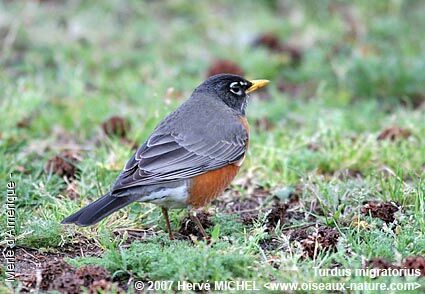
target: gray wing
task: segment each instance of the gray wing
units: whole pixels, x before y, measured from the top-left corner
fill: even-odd
[[[204,173],[207,171],[217,169],[225,166],[231,163],[236,163],[245,155],[248,138],[247,131],[241,126],[239,126],[232,131],[220,134],[219,139],[214,140],[209,137],[201,136],[192,134],[187,136],[175,133],[154,133],[136,152],[126,165],[123,171],[118,178],[112,189],[113,193],[123,189],[134,187],[156,184],[176,181],[196,176]]]

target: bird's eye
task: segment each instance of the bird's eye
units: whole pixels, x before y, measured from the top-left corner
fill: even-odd
[[[230,91],[235,94],[239,96],[242,96],[243,94],[243,90],[241,84],[238,82],[234,82],[230,84]]]

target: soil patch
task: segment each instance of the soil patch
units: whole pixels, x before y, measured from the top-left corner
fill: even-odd
[[[330,251],[335,251],[338,241],[340,234],[336,229],[323,226],[315,226],[317,227],[312,227],[297,229],[293,231],[290,235],[290,241],[296,241],[300,243],[303,249],[305,257],[314,258],[321,252]]]
[[[253,43],[253,47],[265,47],[271,52],[290,55],[289,56],[292,64],[299,64],[302,58],[303,54],[301,49],[289,44],[284,43],[280,40],[278,36],[272,33],[265,33],[258,36]]]
[[[421,256],[409,256],[404,259],[400,264],[394,264],[390,262],[384,258],[379,257],[370,259],[371,260],[367,261],[365,266],[366,268],[383,269],[406,269],[411,270],[410,273],[414,274],[418,269],[421,276],[425,278],[425,257]]]
[[[424,277],[425,277],[425,257],[423,256],[409,256],[411,257],[407,257],[402,263],[401,267],[404,268],[414,270],[420,270],[421,276]]]
[[[214,61],[209,68],[207,72],[207,77],[208,77],[219,74],[226,73],[233,74],[241,76],[244,76],[244,72],[242,68],[231,60],[220,59]]]
[[[268,239],[264,239],[259,242],[259,245],[263,250],[268,251],[273,251],[279,248],[282,244],[278,239],[274,238],[266,238]]]
[[[102,131],[103,129],[104,134],[110,137],[116,137],[125,138],[130,128],[130,122],[126,119],[122,117],[118,116],[113,116],[108,119],[104,121],[101,125]]]
[[[387,260],[383,258],[379,258],[373,258],[366,262],[366,268],[381,269],[385,269],[400,268]]]
[[[373,217],[374,218],[378,218],[386,222],[386,223],[390,223],[394,222],[395,218],[394,214],[400,210],[401,210],[401,205],[396,202],[389,201],[385,202],[372,201],[365,203],[363,207],[361,208],[361,212],[365,215],[369,215]]]
[[[195,236],[199,238],[203,238],[203,237],[198,227],[194,221],[188,216],[182,220],[181,226],[178,233],[186,237]],[[213,226],[213,222],[210,219],[211,215],[205,212],[197,212],[197,214],[196,215],[204,229],[206,230],[209,228]]]
[[[405,139],[409,138],[412,134],[410,130],[401,128],[397,126],[393,126],[385,129],[378,135],[377,140],[384,140],[395,141],[401,139]]]
[[[44,291],[56,290],[62,293],[81,293],[83,286],[89,289],[90,293],[97,293],[96,289],[116,289],[118,292],[120,289],[116,283],[112,283],[111,278],[111,274],[105,269],[99,266],[91,265],[81,267],[77,269],[65,262],[64,257],[76,257],[81,254],[75,246],[73,252],[66,250],[60,253],[42,253],[36,250],[30,249],[18,248],[16,253],[17,259],[16,267],[17,279],[22,282],[23,287],[22,292],[29,292],[38,289]],[[87,250],[92,255],[98,255],[100,250],[92,248]]]
[[[241,197],[239,191],[234,189],[226,191],[224,195],[215,200],[213,203],[222,212],[230,214],[238,214],[243,224],[249,225],[253,224],[258,218],[259,213],[266,205],[266,200],[271,196],[270,192],[262,187],[256,187],[251,189],[247,197]],[[245,190],[250,190],[248,188]]]
[[[273,230],[276,226],[281,226],[285,223],[285,219],[289,205],[288,203],[277,203],[272,209],[268,215],[267,216],[267,223],[266,221],[267,230],[269,231]]]
[[[71,180],[75,179],[76,174],[78,170],[76,166],[79,160],[78,154],[73,151],[64,151],[59,154],[49,159],[44,168],[45,172],[49,174],[53,173],[61,177],[65,177]]]

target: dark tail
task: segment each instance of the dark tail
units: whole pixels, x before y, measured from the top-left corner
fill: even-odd
[[[79,226],[86,226],[93,225],[114,212],[127,205],[134,201],[134,197],[128,196],[116,197],[112,196],[108,193],[94,202],[88,205],[77,212],[66,218],[60,223],[65,224],[69,224],[73,223]]]

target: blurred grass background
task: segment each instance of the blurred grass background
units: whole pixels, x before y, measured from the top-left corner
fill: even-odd
[[[310,270],[315,265],[327,266],[336,265],[359,267],[365,259],[378,256],[396,260],[411,255],[425,255],[424,193],[425,143],[424,103],[425,95],[425,22],[423,1],[266,1],[109,1],[1,1],[0,7],[0,170],[3,176],[13,172],[18,189],[18,241],[21,245],[53,252],[72,243],[76,236],[92,238],[110,257],[103,260],[112,260],[117,248],[98,236],[103,229],[110,235],[114,229],[149,227],[164,229],[159,211],[151,206],[134,206],[111,217],[97,228],[79,229],[58,226],[59,221],[107,189],[133,151],[118,137],[108,137],[102,134],[101,123],[113,116],[121,116],[130,122],[127,138],[140,145],[161,118],[184,101],[195,87],[204,80],[217,60],[232,62],[249,78],[264,78],[272,81],[268,90],[251,98],[247,114],[253,130],[249,155],[239,179],[249,178],[250,185],[263,187],[272,192],[299,185],[303,186],[302,202],[317,198],[326,215],[317,221],[337,228],[341,235],[338,252],[322,255],[314,261],[303,261],[290,245],[274,253],[280,259],[281,268],[297,268],[298,272],[287,275],[286,279],[313,280]],[[258,249],[259,242],[270,237],[261,227],[261,221],[259,227],[242,229],[235,233],[223,234],[218,249],[240,247],[243,255],[239,261],[242,267],[261,269],[258,275],[284,278],[270,268]],[[368,223],[379,222],[369,231],[361,231],[348,225],[353,216],[363,219],[359,208],[367,200],[398,201],[403,207],[398,236],[382,229],[382,221],[367,219]],[[64,150],[74,150],[79,156],[75,199],[69,198],[69,181],[45,171],[46,161]],[[134,267],[138,270],[125,269],[127,274],[149,278],[167,278],[167,273],[149,273],[148,268]],[[250,271],[226,267],[226,278],[251,277]],[[183,257],[169,243],[172,258]],[[283,232],[276,232],[282,245],[288,243]],[[174,226],[178,226],[181,214],[173,212]],[[254,256],[255,262],[246,267],[246,256]],[[1,177],[1,186],[6,187],[7,177]],[[195,279],[221,278],[207,275]],[[247,191],[242,190],[242,196],[250,198]],[[218,261],[217,268],[225,261]]]

